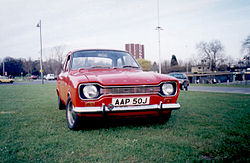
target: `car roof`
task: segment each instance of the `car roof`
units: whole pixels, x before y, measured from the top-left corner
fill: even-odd
[[[124,52],[129,53],[129,52],[122,50],[108,49],[79,49],[81,50],[76,50],[69,52],[71,53],[83,51],[111,51]]]

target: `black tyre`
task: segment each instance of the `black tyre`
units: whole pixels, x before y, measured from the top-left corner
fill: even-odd
[[[58,108],[59,110],[63,110],[67,107],[65,105],[61,100],[59,94],[58,96]]]
[[[164,123],[168,122],[168,120],[169,120],[171,116],[171,112],[167,113],[169,114],[165,114],[161,115],[158,119],[158,123],[162,124],[166,124]]]
[[[183,90],[183,86],[184,85],[180,84],[180,90]]]
[[[69,129],[74,130],[79,130],[80,122],[80,118],[73,110],[73,106],[70,96],[67,101],[66,108],[66,113],[67,125]]]
[[[185,90],[188,91],[188,87],[185,87]]]

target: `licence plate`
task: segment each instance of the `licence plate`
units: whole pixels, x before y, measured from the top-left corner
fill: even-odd
[[[115,106],[122,106],[137,105],[145,105],[149,104],[150,98],[151,97],[133,97],[131,98],[113,98],[112,100],[112,104]]]

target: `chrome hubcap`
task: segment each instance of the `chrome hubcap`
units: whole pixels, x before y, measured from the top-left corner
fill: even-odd
[[[73,126],[76,118],[76,115],[74,111],[73,110],[73,106],[71,100],[68,104],[67,115],[69,124],[71,125],[69,126]]]

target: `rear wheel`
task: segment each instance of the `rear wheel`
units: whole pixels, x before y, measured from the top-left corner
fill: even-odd
[[[188,88],[188,84],[189,85],[187,81],[186,80],[183,84],[184,86],[184,88],[187,92]]]
[[[66,113],[67,125],[69,129],[74,130],[79,130],[80,122],[80,118],[73,110],[73,106],[70,96],[67,101],[66,108]]]
[[[183,86],[184,85],[180,84],[180,89],[183,90]]]

